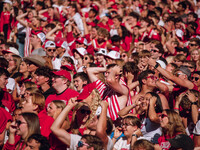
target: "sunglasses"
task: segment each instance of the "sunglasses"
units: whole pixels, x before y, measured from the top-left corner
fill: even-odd
[[[122,126],[120,127],[127,126],[125,127],[130,126],[134,126],[132,124],[124,123],[120,125]]]
[[[195,67],[189,66],[183,65],[183,66],[188,68],[193,69]]]
[[[162,119],[166,117],[167,117],[169,116],[165,114],[161,114],[158,116],[162,118]]]
[[[151,78],[153,80],[157,80],[158,78],[156,76],[152,75],[151,76],[147,76],[146,79]]]
[[[49,49],[46,51],[51,52],[53,51],[54,52],[57,50],[55,49]]]
[[[199,79],[199,77],[191,77],[192,80],[198,81]]]
[[[82,141],[79,141],[77,145],[77,148],[82,147],[85,145],[86,146],[90,146],[88,144]]]
[[[19,120],[17,120],[15,121],[18,127],[22,124],[28,124]]]
[[[126,57],[126,55],[121,55],[122,58]]]
[[[155,52],[153,53],[160,52],[158,50],[152,49],[151,48],[151,52]]]
[[[197,46],[197,44],[193,44],[191,43],[188,45],[193,46]]]
[[[88,60],[88,57],[85,57],[82,59],[87,60]]]
[[[89,110],[82,109],[79,111],[83,114],[85,114],[90,115],[91,113],[91,111]]]
[[[183,73],[178,73],[174,74],[178,77],[180,76],[178,75],[186,75]]]

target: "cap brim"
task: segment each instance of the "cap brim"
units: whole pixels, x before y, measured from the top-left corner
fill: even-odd
[[[26,57],[25,56],[24,61],[29,61],[33,63],[38,66],[42,66],[46,65],[42,63],[36,59],[28,57]]]

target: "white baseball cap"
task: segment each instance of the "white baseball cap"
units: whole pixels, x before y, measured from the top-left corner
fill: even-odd
[[[40,39],[42,43],[43,42],[44,43],[46,38],[45,34],[42,32],[40,32],[36,34]]]
[[[108,57],[112,59],[120,59],[120,53],[116,51],[111,51],[107,54],[107,58]]]
[[[6,3],[10,3],[8,4],[12,5],[12,2],[9,0],[5,0],[2,2]]]
[[[12,53],[19,56],[19,52],[16,48],[12,47],[10,47],[6,50],[2,50],[5,52]]]
[[[101,54],[105,56],[107,55],[107,50],[103,48],[100,48],[98,52],[95,53],[97,54]]]
[[[45,48],[56,48],[56,46],[55,42],[51,41],[47,41],[45,44]]]
[[[85,56],[83,55],[87,54],[87,50],[85,48],[81,47],[81,48],[74,49],[77,50],[80,55]]]

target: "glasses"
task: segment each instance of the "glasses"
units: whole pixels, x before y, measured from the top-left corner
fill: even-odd
[[[127,56],[125,55],[121,55],[122,58],[125,58]]]
[[[182,66],[192,69],[195,67],[184,65]]]
[[[178,77],[180,75],[186,75],[183,73],[176,73],[175,75]]]
[[[83,114],[87,114],[87,115],[91,114],[91,111],[89,110],[82,109],[79,111]]]
[[[152,75],[151,76],[147,76],[146,79],[151,78],[153,80],[157,80],[158,78],[156,76]]]
[[[120,125],[122,126],[120,127],[127,126],[125,127],[129,126],[133,126],[133,125],[128,123],[124,123]]]
[[[18,127],[22,124],[28,124],[25,122],[23,122],[19,120],[16,120],[16,123]]]
[[[82,59],[87,60],[88,60],[88,57],[85,57]]]
[[[198,81],[199,79],[199,77],[191,77],[192,80]]]
[[[155,52],[153,53],[160,52],[158,50],[152,49],[151,48],[151,52]]]
[[[53,49],[49,49],[46,51],[51,52],[53,51],[54,52],[57,50]]]
[[[193,44],[191,43],[188,45],[193,46],[197,46],[197,44]]]
[[[162,119],[166,117],[167,117],[169,116],[165,114],[161,114],[158,116],[162,118]]]
[[[82,141],[79,141],[77,145],[77,148],[82,147],[85,145],[86,146],[90,146],[88,144]]]

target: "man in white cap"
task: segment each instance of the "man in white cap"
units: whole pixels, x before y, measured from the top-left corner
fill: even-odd
[[[106,61],[108,65],[111,64],[115,63],[116,58],[117,59],[120,59],[120,53],[116,51],[110,51],[106,56]]]
[[[45,34],[42,32],[33,32],[30,39],[30,42],[33,47],[33,50],[31,54],[35,55],[46,56],[46,53],[42,47],[42,45],[45,41]]]
[[[3,56],[6,60],[10,60],[12,55],[18,55],[19,57],[19,52],[16,48],[12,47],[10,47],[7,49],[2,51],[2,52],[4,55]]]
[[[98,65],[99,66],[103,67],[105,64],[106,63],[105,56],[107,56],[107,50],[102,48],[100,48],[98,52],[95,53],[96,57],[97,57],[97,61]]]

